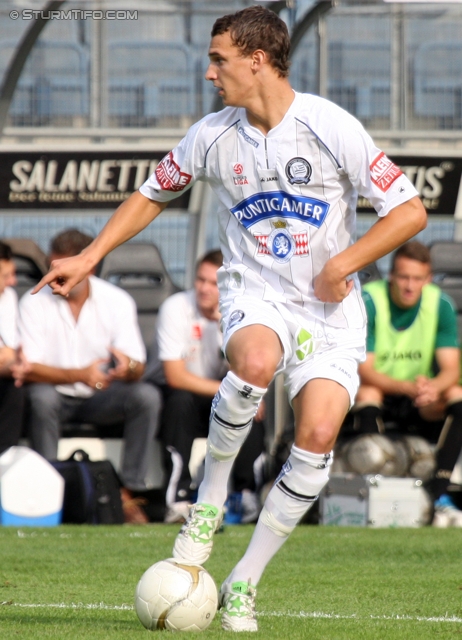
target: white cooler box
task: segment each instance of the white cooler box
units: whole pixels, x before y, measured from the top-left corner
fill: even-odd
[[[386,477],[378,475],[367,475],[363,476],[349,473],[333,474],[320,496],[320,524],[325,525],[348,526],[367,526],[379,528],[396,527],[419,527],[428,523],[430,517],[431,503],[428,494],[423,488],[421,480],[414,478],[402,478]]]
[[[41,456],[27,447],[19,446],[13,446],[6,450],[0,457],[0,524],[14,526],[55,526],[61,523],[64,492],[64,478]]]

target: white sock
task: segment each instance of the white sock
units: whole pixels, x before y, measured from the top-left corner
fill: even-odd
[[[328,480],[328,471],[332,461],[332,454],[317,454],[305,451],[293,446],[290,455],[274,485],[268,495],[250,543],[244,556],[233,570],[226,582],[231,582],[241,581],[250,582],[253,586],[257,585],[268,563],[281,547],[298,522],[313,504],[321,490]]]
[[[204,477],[199,487],[198,492],[197,502],[209,504],[222,509],[226,501],[228,493],[228,484],[229,478],[234,462],[234,458],[227,460],[218,460],[212,457],[208,450],[207,451],[205,460]]]
[[[255,587],[258,583],[267,565],[272,558],[279,550],[289,537],[277,535],[274,531],[269,528],[259,519],[253,535],[245,554],[235,567],[225,582],[232,583],[240,581],[249,583]]]
[[[228,482],[234,461],[251,428],[252,420],[266,390],[249,384],[242,380],[231,371],[223,380],[212,404],[205,462],[204,478],[199,488],[197,501],[215,506],[221,509],[226,501],[228,490]]]

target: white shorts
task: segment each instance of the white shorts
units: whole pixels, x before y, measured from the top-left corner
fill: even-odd
[[[222,304],[223,349],[225,353],[228,341],[235,332],[244,327],[256,324],[267,326],[277,333],[282,344],[284,353],[276,373],[284,372],[285,386],[290,402],[310,379],[324,378],[336,381],[346,389],[350,397],[350,403],[352,407],[359,386],[358,363],[365,361],[365,328],[355,329],[341,329],[332,327],[310,316],[305,310],[294,305],[266,301],[248,296],[240,296]]]

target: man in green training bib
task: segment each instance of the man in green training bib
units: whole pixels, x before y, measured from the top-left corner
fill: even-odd
[[[401,246],[394,254],[389,281],[383,280],[368,283],[362,288],[367,315],[367,360],[359,366],[360,385],[354,410],[355,426],[360,433],[384,433],[384,419],[397,421],[400,429],[410,424],[415,425],[419,434],[430,440],[438,440],[435,472],[430,486],[435,502],[434,526],[443,527],[453,526],[462,527],[462,512],[455,505],[447,492],[451,475],[462,448],[462,388],[459,384],[460,370],[460,353],[457,332],[456,314],[453,300],[431,282],[431,262],[429,249],[415,240]]]

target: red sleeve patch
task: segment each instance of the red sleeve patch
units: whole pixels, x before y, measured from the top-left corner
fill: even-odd
[[[391,185],[398,177],[402,175],[402,172],[397,165],[395,165],[383,152],[370,164],[371,178],[372,182],[378,186],[383,192],[387,191]]]
[[[192,329],[191,336],[193,340],[201,340],[202,336],[202,330],[200,325],[198,324],[194,324],[193,326],[192,324]]]
[[[162,189],[176,192],[184,189],[188,185],[191,180],[192,176],[181,171],[179,165],[174,161],[172,152],[169,152],[158,165],[155,171],[156,177]]]

